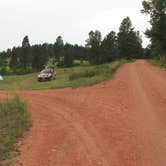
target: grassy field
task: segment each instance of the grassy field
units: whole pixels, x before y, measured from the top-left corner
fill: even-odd
[[[10,159],[18,155],[20,153],[19,152],[16,146],[15,146],[19,139],[23,134],[30,126],[30,116],[28,112],[27,111],[26,102],[21,100],[18,96],[14,96],[11,100],[0,102],[0,166],[5,166],[10,165]]]
[[[89,66],[87,65],[83,66],[79,66],[71,68],[58,68],[56,69],[57,77],[55,81],[47,82],[39,82],[37,81],[37,77],[38,73],[29,74],[25,75],[8,76],[4,76],[4,80],[0,82],[0,90],[31,90],[48,89],[52,89],[70,87],[76,87],[90,85],[97,83],[110,78],[115,70],[120,66],[125,63],[129,62],[131,61],[123,60],[119,60],[121,61],[116,61],[112,63],[108,64],[101,65],[95,66]]]

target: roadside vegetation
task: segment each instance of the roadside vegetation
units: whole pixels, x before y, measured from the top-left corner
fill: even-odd
[[[88,63],[83,63],[87,65],[83,66],[78,66],[70,68],[57,68],[56,72],[57,74],[56,80],[54,81],[42,82],[38,82],[37,79],[37,75],[38,73],[27,74],[25,75],[21,75],[5,76],[3,81],[0,82],[0,90],[29,90],[50,89],[60,88],[71,87],[77,87],[95,84],[107,79],[109,79],[116,70],[119,67],[123,64],[130,62],[132,61],[130,60],[119,60],[114,62],[106,64],[98,65],[88,65]]]
[[[27,131],[30,126],[30,116],[28,112],[27,111],[27,107],[26,102],[20,99],[18,95],[16,95],[11,99],[3,101],[0,102],[0,166],[4,166],[9,165],[10,161],[10,159],[18,155],[20,153],[19,152],[16,145],[18,142],[21,136],[23,136],[24,132]]]
[[[166,69],[166,64],[164,60],[158,59],[152,58],[154,59],[151,59],[149,60],[151,64],[158,66],[164,69]]]
[[[112,75],[122,64],[127,63],[133,60],[120,60],[118,61],[114,61],[113,63],[107,64],[99,65],[91,69],[79,72],[75,72],[69,75],[69,80],[73,81],[74,80],[78,80],[82,78],[90,78],[94,77],[101,76],[104,78],[102,79],[107,79],[111,77],[109,76],[113,76]]]

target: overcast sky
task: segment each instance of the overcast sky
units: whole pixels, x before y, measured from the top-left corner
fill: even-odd
[[[37,44],[46,42],[53,43],[55,42],[57,36],[60,35],[63,37],[64,41],[74,44],[80,44],[84,45],[86,40],[88,36],[89,31],[97,29],[102,32],[103,37],[107,34],[112,30],[117,31],[123,18],[127,17],[128,15],[131,19],[136,30],[145,31],[149,25],[147,17],[140,13],[140,11],[142,8],[142,0],[0,0],[0,19],[1,23],[0,30],[0,50],[2,50],[16,46],[20,45],[24,36],[28,34],[31,44]],[[144,36],[144,46],[147,46],[148,41]]]

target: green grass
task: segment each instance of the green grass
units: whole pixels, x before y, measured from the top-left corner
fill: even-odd
[[[73,81],[74,80],[78,80],[82,78],[90,78],[100,76],[104,77],[104,79],[106,78],[110,78],[111,75],[115,72],[117,68],[126,62],[125,60],[120,60],[122,61],[117,61],[113,63],[109,64],[105,64],[96,66],[95,68],[83,71],[78,73],[78,72],[70,74],[69,76],[69,80]]]
[[[18,143],[19,139],[28,128],[29,128],[30,124],[30,116],[27,110],[26,102],[21,100],[18,95],[15,95],[12,99],[5,101],[1,101],[0,104],[0,166],[5,165],[9,165],[5,162],[7,161],[9,162],[11,158],[16,156],[20,153],[19,152],[16,146],[16,143]]]
[[[25,75],[5,76],[3,81],[0,81],[0,90],[31,90],[48,89],[52,89],[70,87],[77,87],[95,84],[107,79],[109,79],[117,68],[123,64],[131,61],[123,60],[118,60],[120,61],[116,61],[109,64],[105,64],[96,66],[91,66],[86,63],[85,61],[83,66],[78,66],[71,68],[58,68],[56,69],[57,77],[55,81],[47,82],[39,82],[37,81],[37,77],[38,73],[29,74]]]
[[[164,69],[166,69],[166,64],[163,60],[155,59],[151,59],[150,62],[151,63],[154,65],[159,66]]]
[[[78,60],[74,60],[74,66],[90,66],[90,65],[89,61],[84,60],[82,61]]]

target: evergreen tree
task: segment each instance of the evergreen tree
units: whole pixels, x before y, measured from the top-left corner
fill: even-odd
[[[14,46],[11,53],[10,64],[11,69],[12,68],[16,68],[16,67],[18,64],[18,59],[17,48],[15,47]]]
[[[144,13],[150,15],[150,20],[151,28],[147,30],[145,34],[151,39],[153,54],[160,55],[164,57],[166,63],[166,0],[146,0],[141,4],[143,4],[143,8],[142,13]]]
[[[119,56],[122,58],[136,58],[141,57],[143,52],[142,45],[141,41],[142,41],[138,31],[134,31],[134,28],[132,27],[132,23],[129,17],[126,17],[122,22],[120,28],[119,27],[118,40],[118,46]]]
[[[110,62],[118,58],[117,53],[117,37],[115,32],[113,31],[111,31],[104,39],[101,44],[101,48],[103,56],[103,60],[101,61],[106,62]]]
[[[7,73],[8,63],[8,55],[11,54],[11,50],[9,48],[7,52],[7,53],[3,51],[3,52],[0,53],[0,74],[5,75],[9,73]]]
[[[61,53],[63,49],[64,45],[64,44],[63,40],[61,36],[58,36],[55,43],[54,44],[53,48],[54,52],[54,61],[55,61],[59,62],[60,60]]]
[[[73,46],[67,43],[66,43],[62,52],[61,51],[61,56],[59,62],[58,61],[58,66],[65,67],[72,67],[74,64],[74,50]]]
[[[89,57],[89,61],[93,64],[101,64],[103,62],[101,53],[101,49],[100,48],[102,39],[101,32],[97,30],[94,32],[95,31],[90,31],[89,33],[89,37],[86,41],[87,44],[86,45],[89,49],[89,53],[90,53]]]
[[[44,67],[47,63],[49,58],[48,53],[48,45],[46,44],[42,44],[44,45],[34,45],[32,48],[32,67],[33,69],[38,71],[39,70],[43,69]]]
[[[23,40],[22,45],[20,57],[20,61],[22,66],[23,66],[24,70],[26,70],[26,69],[31,62],[31,58],[30,45],[28,37],[29,36],[25,36]]]

